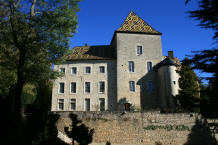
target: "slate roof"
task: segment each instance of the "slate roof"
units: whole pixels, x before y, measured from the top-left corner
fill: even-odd
[[[102,60],[115,59],[115,58],[112,47],[109,45],[101,45],[97,46],[82,46],[74,47],[71,52],[67,55],[64,56],[64,59],[68,61],[73,60]]]
[[[132,11],[131,11],[121,26],[121,27],[116,30],[116,32],[128,32],[132,33],[130,32],[142,33],[153,34],[157,34],[161,35],[162,34],[153,28],[147,23]]]

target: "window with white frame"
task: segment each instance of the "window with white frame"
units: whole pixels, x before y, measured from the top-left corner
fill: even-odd
[[[143,46],[139,45],[137,47],[137,55],[142,55],[142,47]]]
[[[99,84],[99,93],[104,93],[105,91],[105,82],[104,81],[100,81]]]
[[[71,99],[70,102],[70,110],[71,110],[75,111],[76,109],[76,99]]]
[[[129,72],[134,72],[134,62],[133,61],[129,61]]]
[[[60,82],[59,85],[59,93],[62,93],[60,94],[64,93],[65,83],[64,82]]]
[[[100,111],[105,111],[105,99],[104,98],[100,98],[99,101]]]
[[[99,66],[99,72],[101,73],[105,73],[105,67],[103,66]]]
[[[76,93],[76,82],[71,82],[71,87],[70,90],[71,88],[71,93]]]
[[[58,110],[64,110],[64,99],[58,99]]]
[[[149,61],[147,63],[147,71],[150,72],[152,71],[152,63],[153,62]]]
[[[91,67],[90,66],[86,66],[85,69],[85,74],[90,74],[91,72]]]
[[[71,70],[71,74],[77,74],[77,67],[72,67]]]
[[[135,81],[129,81],[129,88],[130,92],[135,92]]]
[[[65,68],[60,68],[60,72],[63,73],[65,73]]]
[[[151,93],[153,90],[153,82],[150,80],[149,79],[147,86],[148,93],[149,91]]]
[[[89,82],[85,82],[85,93],[90,93],[90,91],[91,83]]]

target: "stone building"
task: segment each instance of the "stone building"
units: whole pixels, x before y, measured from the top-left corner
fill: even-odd
[[[178,75],[176,71],[180,63],[178,59],[173,56],[173,52],[169,51],[167,56],[163,56],[161,42],[161,33],[153,28],[133,12],[131,11],[122,25],[115,31],[112,39],[110,45],[94,46],[89,46],[87,45],[73,48],[71,54],[65,56],[65,63],[57,65],[54,65],[54,70],[62,72],[63,76],[58,78],[54,81],[52,93],[52,111],[93,111],[116,110],[143,110],[160,108],[161,109],[172,109],[175,107],[173,98],[178,92]]]

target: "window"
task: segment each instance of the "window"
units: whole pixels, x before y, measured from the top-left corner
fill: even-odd
[[[64,110],[64,99],[58,99],[58,110]]]
[[[70,102],[70,109],[75,111],[76,109],[76,99],[71,99]]]
[[[101,81],[99,83],[99,93],[104,93],[105,91],[105,82]]]
[[[90,82],[85,82],[85,93],[90,93]]]
[[[91,72],[91,67],[85,67],[85,74],[90,74]]]
[[[60,68],[60,72],[63,73],[65,73],[65,68]]]
[[[176,83],[176,81],[173,81],[174,86]]]
[[[105,67],[104,66],[100,66],[99,69],[100,74],[101,73],[105,73]]]
[[[60,84],[59,82],[59,93],[64,93],[64,89],[65,85],[62,81]]]
[[[71,93],[76,93],[76,82],[71,82]]]
[[[77,74],[77,67],[72,67],[71,70],[71,74]]]
[[[86,98],[85,101],[85,111],[90,111],[90,99]]]
[[[142,46],[138,45],[137,48],[137,55],[141,55],[142,53]]]
[[[104,98],[101,98],[99,99],[100,111],[105,111],[105,99]]]
[[[129,81],[129,89],[131,92],[135,92],[135,82],[133,81]]]
[[[134,62],[133,61],[129,61],[129,72],[134,72]]]
[[[153,82],[152,81],[148,81],[147,88],[148,92],[152,92],[153,90]]]
[[[148,62],[147,63],[147,71],[150,72],[152,71],[152,62],[150,61]]]

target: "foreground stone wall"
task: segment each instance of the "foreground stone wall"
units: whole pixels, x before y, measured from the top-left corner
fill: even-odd
[[[158,112],[131,113],[116,112],[76,112],[78,118],[82,120],[84,124],[91,128],[94,128],[93,145],[104,145],[108,141],[113,145],[137,145],[141,144],[152,145],[181,145],[186,144],[207,145],[212,144],[211,141],[217,142],[218,134],[212,135],[208,129],[203,125],[204,120],[200,118],[200,116],[196,114],[161,114]],[[64,127],[69,126],[71,122],[68,117],[68,113],[60,113],[61,115],[57,125],[59,131],[64,133]],[[218,122],[217,120],[208,120],[208,122]],[[212,139],[217,138],[214,140]]]

